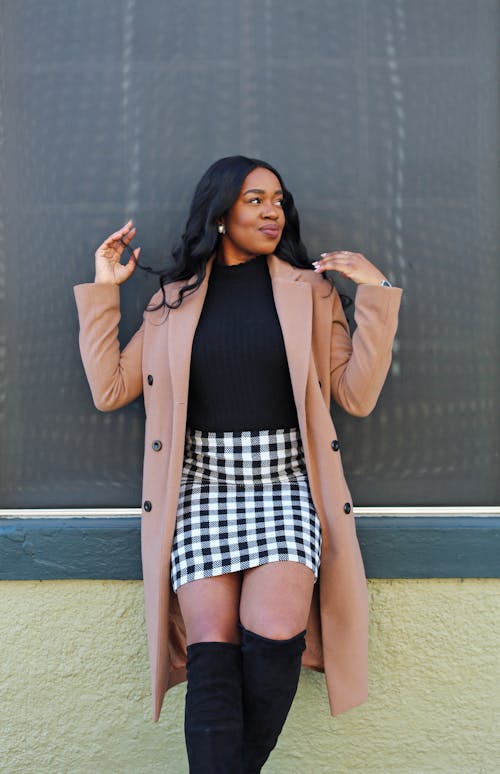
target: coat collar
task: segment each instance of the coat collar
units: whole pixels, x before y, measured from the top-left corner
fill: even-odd
[[[267,258],[267,262],[270,275],[272,279],[280,279],[294,281],[301,279],[305,269],[294,267],[274,254],[270,254]],[[202,291],[204,301],[209,279],[215,258],[215,254],[207,261],[205,277],[197,292]],[[168,285],[172,290],[172,298],[176,297],[178,288],[185,284],[186,280],[179,280]],[[195,274],[187,282],[190,283],[197,279]]]
[[[300,281],[304,270],[294,267],[272,254],[267,259],[275,304],[283,335],[295,400],[299,416],[305,405],[305,392],[311,347],[312,323],[312,297],[310,284],[306,281]],[[169,314],[168,331],[168,353],[174,400],[178,404],[187,404],[191,351],[194,336],[208,288],[209,279],[215,257],[211,256],[207,264],[205,277],[198,289],[193,293],[185,297],[181,305]],[[171,287],[176,291],[185,281],[173,283]]]
[[[268,256],[267,262],[271,279],[295,281],[301,279],[304,270],[294,266],[272,254]]]

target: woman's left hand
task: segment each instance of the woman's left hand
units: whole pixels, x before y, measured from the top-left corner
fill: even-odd
[[[335,251],[337,252],[322,253],[319,261],[313,261],[314,271],[319,273],[328,270],[334,270],[358,284],[366,284],[379,285],[382,280],[387,279],[381,271],[364,256],[362,254],[346,251]]]

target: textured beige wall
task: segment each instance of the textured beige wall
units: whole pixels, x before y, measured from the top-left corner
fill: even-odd
[[[497,774],[500,770],[500,658],[499,654],[500,580],[371,580],[371,639],[370,702],[334,719],[329,716],[323,675],[303,671],[297,696],[278,746],[264,771],[276,774],[431,774]],[[150,721],[150,698],[141,581],[64,581],[13,581],[0,583],[0,772],[13,774],[185,774],[187,770],[182,729],[184,685],[168,693],[159,725]]]

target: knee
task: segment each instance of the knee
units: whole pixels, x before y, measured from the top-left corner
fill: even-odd
[[[191,644],[201,642],[222,642],[235,644],[239,644],[240,640],[240,634],[236,622],[230,621],[205,620],[201,619],[195,623],[192,622],[187,631],[187,644]]]
[[[300,633],[304,628],[300,622],[286,618],[274,617],[267,618],[263,617],[251,625],[244,624],[245,628],[253,633],[271,640],[290,640]]]
[[[240,644],[240,636],[238,632],[229,632],[216,629],[208,629],[199,634],[187,639],[187,644],[217,642],[217,643]]]

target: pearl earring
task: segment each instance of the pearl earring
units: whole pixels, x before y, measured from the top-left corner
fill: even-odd
[[[220,234],[224,234],[226,233],[226,229],[224,224],[219,224],[218,227],[218,233]]]

